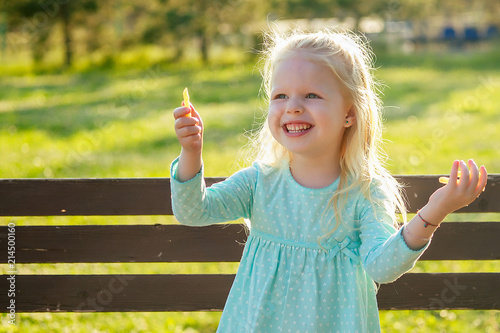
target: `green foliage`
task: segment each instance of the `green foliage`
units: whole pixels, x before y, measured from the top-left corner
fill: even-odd
[[[28,51],[34,64],[42,67],[54,49],[61,53],[56,66],[63,70],[72,69],[76,58],[84,58],[95,53],[105,55],[108,66],[116,55],[133,47],[148,45],[155,45],[173,49],[172,60],[177,61],[185,57],[199,57],[206,65],[211,59],[213,50],[221,46],[240,46],[254,43],[256,35],[274,20],[306,19],[311,20],[315,18],[354,19],[353,30],[360,30],[361,19],[370,16],[393,21],[406,20],[416,25],[427,25],[426,21],[442,12],[450,15],[449,20],[458,19],[471,10],[478,19],[474,19],[474,25],[489,24],[498,24],[499,8],[496,0],[483,0],[479,6],[464,0],[402,0],[398,1],[388,0],[361,1],[357,0],[290,0],[286,1],[238,0],[214,0],[208,1],[186,0],[153,0],[146,2],[139,0],[117,0],[113,1],[79,0],[70,1],[54,0],[17,0],[0,2],[0,25],[5,17],[8,34],[8,47],[16,59],[20,51]],[[432,22],[439,24],[439,17]]]

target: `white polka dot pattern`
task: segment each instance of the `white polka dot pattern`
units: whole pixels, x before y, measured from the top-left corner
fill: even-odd
[[[172,165],[172,199],[174,214],[181,223],[192,225],[206,225],[244,217],[251,221],[251,232],[246,244],[239,268],[220,321],[218,332],[380,332],[374,281],[385,283],[393,281],[413,267],[414,263],[427,247],[415,252],[408,248],[400,232],[393,227],[391,218],[384,210],[387,205],[373,205],[359,193],[353,193],[346,204],[342,222],[330,238],[317,241],[325,234],[321,222],[333,217],[331,210],[325,213],[325,208],[332,194],[338,186],[338,180],[329,186],[321,189],[306,188],[295,182],[287,167],[274,169],[264,168],[256,164],[235,174],[223,182],[206,189],[204,184],[202,171],[193,179],[182,184],[174,180],[177,160]],[[382,197],[375,188],[373,197]]]

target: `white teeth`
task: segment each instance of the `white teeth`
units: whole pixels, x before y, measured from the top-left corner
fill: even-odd
[[[298,133],[306,130],[312,127],[311,125],[307,124],[288,124],[287,123],[286,128],[289,133]]]

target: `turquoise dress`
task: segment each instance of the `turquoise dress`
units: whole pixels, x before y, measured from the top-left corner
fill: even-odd
[[[413,267],[416,261],[428,245],[416,252],[407,247],[400,230],[395,229],[388,211],[392,206],[385,200],[376,200],[380,204],[372,204],[360,193],[352,193],[345,206],[346,216],[332,235],[326,239],[318,240],[325,234],[321,221],[326,221],[333,216],[331,210],[325,212],[328,202],[338,185],[338,179],[326,188],[314,189],[303,187],[295,181],[286,164],[276,168],[267,167],[257,163],[236,173],[225,181],[206,188],[203,179],[203,170],[191,180],[182,183],[175,180],[178,159],[172,163],[171,180],[173,210],[179,222],[187,225],[200,226],[243,218],[250,220],[251,227],[236,277],[227,300],[217,332],[380,332],[375,282],[382,283],[392,282]],[[383,191],[375,187],[371,195],[376,198],[383,198]]]

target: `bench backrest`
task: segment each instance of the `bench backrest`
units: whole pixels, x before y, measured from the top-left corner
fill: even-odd
[[[0,226],[0,263],[8,264],[7,248],[11,239],[15,241],[15,263],[107,263],[130,262],[236,262],[240,259],[246,237],[245,227],[240,224],[224,224],[199,228],[176,225],[94,225],[64,226],[15,226],[14,231],[8,226]],[[8,294],[12,281],[11,275],[15,276],[16,312],[77,311],[202,311],[222,309],[234,278],[233,274],[185,274],[55,275],[19,275],[7,270],[0,278],[0,312],[8,312],[7,307],[11,298]],[[0,179],[0,216],[147,215],[171,215],[169,178],[146,179]],[[377,296],[380,309],[500,309],[500,273],[408,273],[393,283],[381,286]],[[448,222],[438,229],[431,244],[420,260],[500,260],[500,222]],[[410,213],[426,204],[431,193],[441,185],[437,181],[438,176],[399,176],[399,180],[405,184]],[[485,192],[473,203],[458,212],[462,213],[500,213],[500,175],[490,175]],[[208,185],[220,181],[224,178],[207,178]]]

